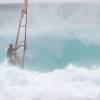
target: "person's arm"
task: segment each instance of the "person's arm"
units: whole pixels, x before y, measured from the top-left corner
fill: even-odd
[[[21,45],[16,48],[13,50],[16,50],[25,45]],[[24,48],[27,49],[29,47]]]

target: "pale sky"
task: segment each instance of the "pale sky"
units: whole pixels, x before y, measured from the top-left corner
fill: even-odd
[[[100,0],[29,0],[29,2],[38,3],[43,3],[41,2],[45,3],[54,2],[54,3],[67,2],[99,2]],[[0,0],[0,3],[14,3],[23,2],[25,0]]]

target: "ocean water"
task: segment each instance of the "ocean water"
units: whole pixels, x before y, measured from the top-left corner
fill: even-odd
[[[100,66],[100,13],[100,5],[96,3],[62,3],[58,4],[33,4],[29,5],[28,12],[28,22],[27,41],[28,49],[26,53],[25,68],[23,69],[17,66],[12,66],[7,63],[6,54],[9,43],[15,43],[16,34],[17,32],[19,19],[22,5],[20,4],[5,4],[0,5],[0,100],[99,100],[100,98]]]

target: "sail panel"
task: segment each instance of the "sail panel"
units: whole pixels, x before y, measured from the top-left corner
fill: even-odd
[[[16,49],[14,53],[15,59],[18,64],[22,66],[23,65],[24,65],[25,52],[26,48],[26,40],[27,26],[27,0],[25,0],[24,3],[22,10],[19,24],[18,31],[16,39],[15,48]]]

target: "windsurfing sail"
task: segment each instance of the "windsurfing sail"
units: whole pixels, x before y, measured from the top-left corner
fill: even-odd
[[[28,4],[28,0],[25,0],[24,3],[21,14],[19,23],[17,35],[15,44],[15,48],[16,50],[14,52],[14,57],[16,64],[21,65],[23,67],[24,67],[24,63],[26,50],[27,46],[27,12]]]

